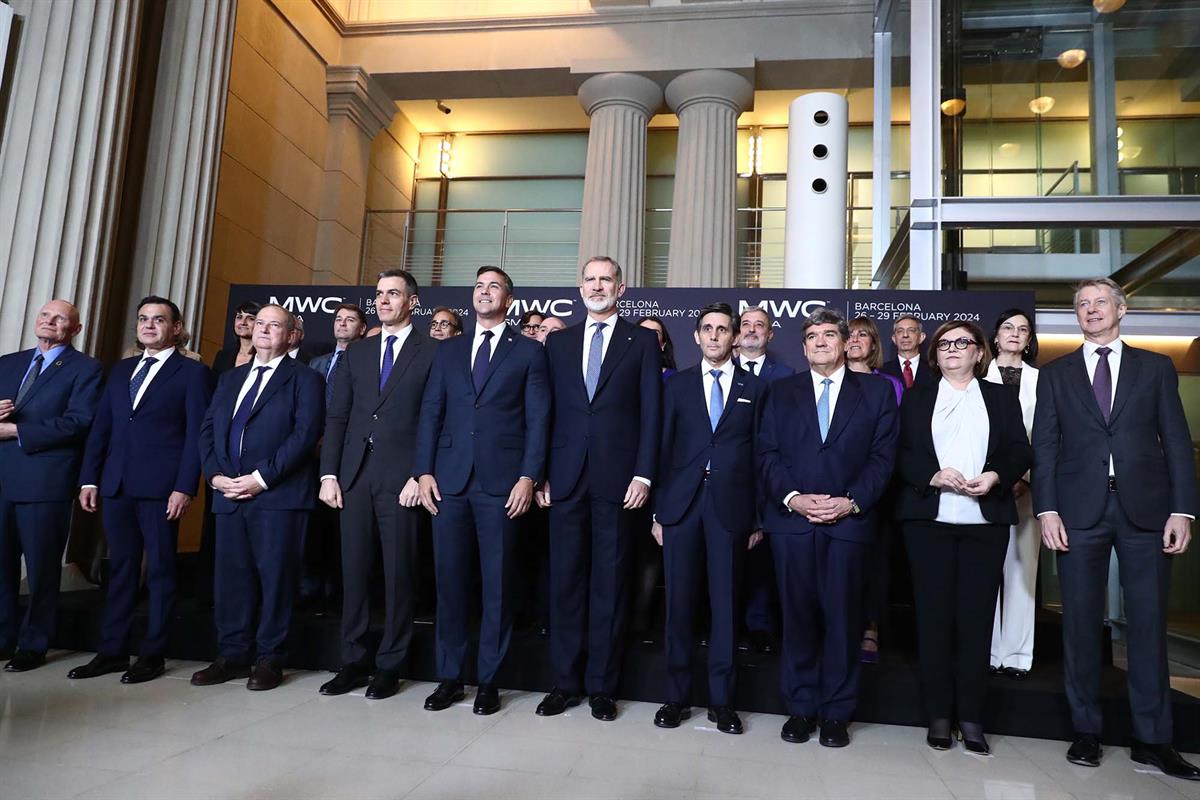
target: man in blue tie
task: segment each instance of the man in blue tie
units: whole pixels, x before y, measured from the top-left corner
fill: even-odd
[[[792,744],[807,741],[820,719],[820,743],[837,748],[849,744],[848,723],[856,707],[860,670],[863,582],[876,526],[873,512],[891,478],[898,436],[898,416],[892,384],[878,377],[849,371],[845,365],[845,345],[849,337],[848,323],[838,311],[820,307],[804,321],[805,354],[811,369],[774,383],[767,399],[759,436],[759,463],[764,495],[763,526],[774,556],[782,613],[781,686],[789,715],[780,736]]]
[[[39,310],[35,325],[37,347],[0,357],[0,659],[7,660],[6,672],[23,672],[42,665],[54,628],[61,569],[84,444],[97,407],[102,375],[100,363],[72,348],[71,342],[81,329],[78,311],[67,301],[53,300]],[[17,613],[21,555],[25,557],[29,586],[29,601],[23,622]]]
[[[362,309],[354,303],[343,303],[336,307],[333,323],[333,331],[335,343],[335,348],[332,352],[313,358],[308,365],[319,373],[325,381],[327,407],[331,400],[336,372],[347,349],[351,344],[365,337],[367,326],[366,316]]]

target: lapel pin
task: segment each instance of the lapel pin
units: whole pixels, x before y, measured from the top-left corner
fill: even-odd
[[[60,366],[64,363],[60,360],[57,360],[54,365],[56,366]]]

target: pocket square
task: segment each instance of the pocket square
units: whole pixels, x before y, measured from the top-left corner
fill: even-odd
[[[737,402],[741,403],[745,403],[749,404],[753,402],[750,399],[746,398],[737,398]]]

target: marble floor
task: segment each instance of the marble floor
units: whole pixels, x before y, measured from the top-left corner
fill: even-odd
[[[436,715],[421,708],[432,685],[405,682],[398,697],[371,703],[358,693],[329,699],[316,694],[327,673],[293,672],[279,689],[264,693],[246,692],[243,681],[212,688],[193,688],[187,680],[199,664],[172,661],[166,677],[142,686],[121,686],[117,675],[73,683],[64,676],[71,667],[87,662],[91,654],[56,652],[46,666],[29,674],[0,674],[0,798],[18,800],[45,798],[414,798],[772,798],[984,798],[988,800],[1055,798],[1200,798],[1200,786],[1136,771],[1126,749],[1107,748],[1101,769],[1078,768],[1065,762],[1063,742],[991,736],[995,758],[981,759],[956,750],[938,754],[925,746],[922,729],[868,724],[852,725],[852,746],[840,750],[781,742],[781,716],[745,713],[745,735],[722,735],[700,715],[678,730],[666,731],[653,727],[654,704],[621,702],[617,722],[592,721],[585,706],[548,720],[532,713],[541,696],[522,692],[502,692],[504,710],[491,717],[472,715],[470,699]]]

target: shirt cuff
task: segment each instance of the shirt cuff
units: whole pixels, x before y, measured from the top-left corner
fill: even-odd
[[[1183,517],[1193,521],[1197,518],[1193,515],[1180,512],[1172,512],[1169,516],[1174,516]]]
[[[322,482],[327,479],[332,479],[336,481],[338,479],[337,476],[337,475],[331,474],[327,475],[322,475],[319,480]]]
[[[80,487],[82,491],[82,489],[98,489],[97,485],[88,484]]]
[[[633,479],[642,483],[648,487],[650,487],[653,485],[649,479],[639,476],[635,475]]]
[[[1044,511],[1037,514],[1037,518],[1040,518],[1049,514],[1057,514],[1056,511],[1051,510],[1049,511]]]
[[[264,491],[270,489],[262,477],[260,471],[256,469],[253,471],[252,475],[259,484]]]
[[[801,494],[797,491],[792,491],[787,494],[783,500],[783,504],[786,510],[791,510],[789,503],[792,498]]]

